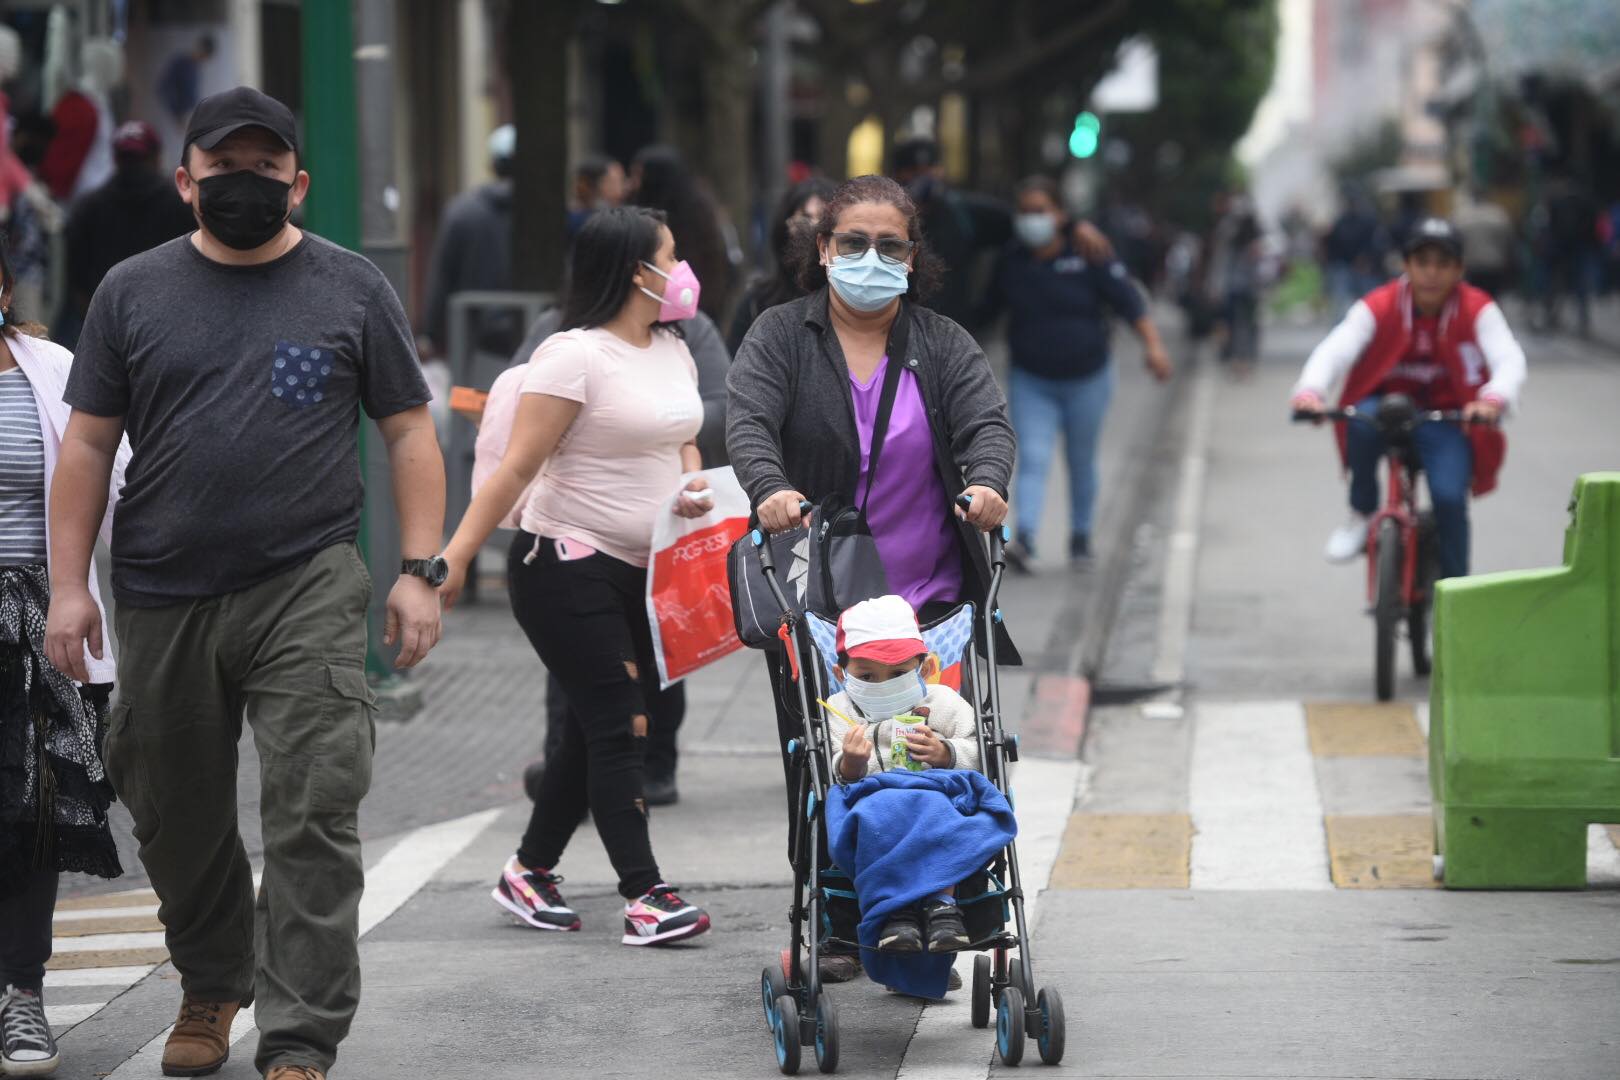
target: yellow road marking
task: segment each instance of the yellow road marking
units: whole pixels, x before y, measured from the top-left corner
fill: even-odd
[[[96,918],[64,921],[57,923],[52,934],[57,937],[75,937],[114,933],[123,933],[161,931],[164,927],[155,915],[139,915],[135,916]]]
[[[1188,889],[1192,828],[1190,817],[1184,813],[1148,814],[1100,814],[1078,813],[1071,815],[1052,875],[1050,888],[1087,889]]]
[[[94,968],[156,965],[168,961],[167,949],[159,948],[139,949],[108,950],[61,953],[54,955],[46,966],[50,970],[64,970]]]
[[[1427,753],[1425,741],[1410,704],[1309,704],[1305,705],[1308,734],[1312,754],[1323,757],[1352,756],[1422,756]]]
[[[1332,880],[1337,887],[1347,889],[1438,888],[1433,876],[1433,820],[1427,815],[1360,816],[1329,815],[1324,818],[1328,843]]]

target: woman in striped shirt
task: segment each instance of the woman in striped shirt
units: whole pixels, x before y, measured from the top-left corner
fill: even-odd
[[[14,279],[4,248],[0,243],[0,993],[0,1076],[45,1076],[54,1072],[60,1058],[44,1013],[42,991],[45,964],[51,953],[52,924],[59,872],[68,871],[113,878],[122,872],[106,814],[113,795],[99,757],[114,669],[105,625],[86,659],[92,682],[81,686],[54,669],[45,658],[44,631],[50,592],[47,539],[50,484],[69,410],[62,399],[72,356],[43,338],[41,327],[14,322],[11,307]],[[103,533],[106,537],[128,447],[119,455]],[[92,567],[89,584],[92,595],[100,596]]]

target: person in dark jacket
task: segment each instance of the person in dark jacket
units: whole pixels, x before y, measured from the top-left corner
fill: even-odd
[[[746,289],[738,305],[725,343],[733,355],[759,315],[769,308],[798,298],[803,295],[792,256],[797,230],[813,228],[835,187],[829,180],[817,177],[805,180],[789,189],[778,203],[771,225],[770,247],[773,264],[770,274],[757,280]]]
[[[629,203],[664,211],[680,252],[704,284],[700,300],[701,310],[718,324],[724,320],[732,290],[733,266],[722,213],[712,196],[674,148],[658,145],[643,148],[631,162]]]
[[[1171,373],[1171,363],[1142,297],[1120,259],[1093,262],[1076,250],[1056,183],[1045,177],[1031,177],[1020,186],[1015,228],[1018,238],[1002,255],[981,319],[987,323],[1006,310],[1010,366],[1009,387],[1011,418],[1020,442],[1016,539],[1007,549],[1010,565],[1026,573],[1042,517],[1047,478],[1059,434],[1065,443],[1070,485],[1070,559],[1088,558],[1097,485],[1096,446],[1114,382],[1109,352],[1110,316],[1115,314],[1130,324],[1141,338],[1149,372],[1162,383]]]
[[[107,183],[88,193],[73,206],[65,229],[67,280],[66,308],[56,320],[53,338],[71,351],[94,291],[111,268],[126,259],[190,232],[197,226],[191,210],[180,197],[172,179],[157,168],[162,141],[151,124],[131,120],[116,131],[113,144],[117,172]]]
[[[434,353],[443,356],[449,347],[449,300],[454,294],[465,291],[510,289],[512,273],[512,164],[515,151],[515,128],[510,124],[499,127],[489,136],[490,163],[496,179],[457,196],[446,207],[431,261],[424,332]],[[514,347],[522,328],[511,312],[491,312],[475,321],[474,341],[485,350],[504,355]]]
[[[1005,519],[1016,446],[1004,399],[981,349],[963,327],[916,302],[937,274],[914,203],[897,182],[867,175],[846,182],[833,194],[799,256],[800,282],[809,295],[765,311],[745,338],[728,375],[727,442],[731,462],[765,529],[776,533],[801,524],[800,502],[838,494],[864,506],[891,591],[906,598],[925,622],[965,600],[983,601],[989,581],[988,558],[978,530],[994,529]],[[785,771],[791,786],[792,768],[785,746],[803,727],[791,704],[782,656],[767,652]],[[891,414],[878,475],[867,475],[867,454],[887,364],[904,362]],[[859,973],[858,958],[824,954],[824,979],[839,981]],[[902,319],[908,338],[903,358],[889,355]],[[953,511],[952,500],[962,493],[973,497],[966,515]],[[1003,637],[999,652],[1007,663],[1018,663],[1017,653]]]

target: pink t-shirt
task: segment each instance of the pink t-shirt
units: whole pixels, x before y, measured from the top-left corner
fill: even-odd
[[[536,351],[525,374],[520,392],[546,394],[582,403],[582,409],[545,463],[521,516],[522,529],[545,537],[575,539],[634,566],[647,566],[656,514],[669,513],[682,473],[679,449],[698,435],[703,415],[695,365],[684,341],[671,333],[655,330],[648,348],[637,348],[603,328],[571,330],[550,336]]]

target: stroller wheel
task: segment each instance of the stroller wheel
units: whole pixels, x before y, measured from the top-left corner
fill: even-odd
[[[815,1053],[820,1073],[831,1074],[837,1070],[839,1056],[839,1034],[837,1013],[830,995],[823,992],[817,996]]]
[[[786,980],[778,966],[774,965],[766,965],[762,971],[761,982],[761,998],[768,1026],[773,1025],[777,1011],[776,1000],[788,992]]]
[[[1065,1019],[1061,997],[1054,988],[1043,988],[1037,996],[1037,1006],[1042,1018],[1042,1030],[1037,1042],[1039,1054],[1043,1062],[1048,1065],[1057,1065],[1062,1059],[1065,1049]]]
[[[1004,1064],[1010,1067],[1018,1065],[1022,1059],[1025,1047],[1025,1013],[1023,992],[1015,985],[1008,985],[1001,993],[997,1016],[997,1050]]]
[[[776,1055],[780,1071],[785,1075],[796,1075],[800,1067],[801,1053],[801,1034],[798,1004],[791,994],[777,999],[776,1013],[773,1028]]]
[[[971,995],[971,1023],[974,1028],[982,1029],[988,1026],[992,1008],[992,967],[991,958],[986,954],[980,954],[974,959]]]

